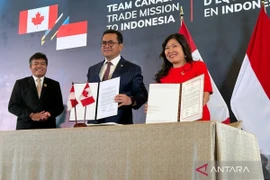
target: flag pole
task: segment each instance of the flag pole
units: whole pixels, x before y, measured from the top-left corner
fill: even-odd
[[[184,13],[182,5],[180,8],[180,14],[179,12],[180,20],[180,26],[181,28],[184,20]]]
[[[74,127],[87,127],[86,123],[85,125],[86,113],[86,106],[85,108],[84,119],[83,123],[78,123],[77,118],[76,106],[74,107],[75,109],[74,108],[75,116],[75,123]]]
[[[76,105],[74,108],[75,122],[75,126],[77,123],[77,116]],[[74,82],[72,82],[72,86],[74,87]],[[75,92],[74,93],[75,95]]]
[[[86,118],[87,106],[85,106],[84,113],[84,119],[83,123],[85,124]],[[88,83],[87,81],[86,83]]]
[[[86,121],[86,118],[87,106],[85,106],[84,115],[84,125]]]
[[[75,123],[74,127],[87,127],[86,123],[85,125],[86,117],[86,113],[84,113],[84,118],[83,123],[77,123],[77,118],[75,119]],[[75,113],[76,111],[76,107],[74,107],[75,109]],[[86,105],[85,107],[85,112],[86,110]]]
[[[75,128],[80,127],[86,127],[88,126],[84,123],[78,123],[77,120],[76,105],[74,108],[74,110],[76,115],[75,118],[75,123],[74,127],[77,127]]]
[[[75,120],[75,126],[77,123],[77,116],[76,105],[74,108]]]
[[[180,15],[181,26],[182,24],[183,19],[184,21],[184,13],[182,5],[180,8],[180,12],[179,17]]]
[[[265,1],[263,0],[262,1],[262,3],[261,1],[263,8],[264,6],[264,10],[266,14],[267,13],[265,5]]]

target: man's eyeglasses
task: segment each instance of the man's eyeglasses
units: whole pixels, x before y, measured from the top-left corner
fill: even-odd
[[[100,43],[102,47],[105,47],[108,43],[108,46],[112,47],[114,44],[118,44],[118,42],[116,42],[109,40],[111,41],[103,41]]]

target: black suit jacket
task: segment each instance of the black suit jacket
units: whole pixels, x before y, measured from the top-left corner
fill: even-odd
[[[34,80],[35,79],[31,76],[16,81],[13,90],[9,103],[8,108],[9,112],[17,116],[17,124],[16,129],[31,129],[52,128],[56,128],[56,117],[62,113],[63,109],[63,104],[61,91],[60,86],[58,82],[51,79],[45,77],[42,88],[41,97],[39,98]],[[46,111],[50,112],[51,116],[48,120],[44,121],[39,121],[39,122],[31,120],[32,119],[28,116],[32,113],[42,112],[40,111]]]
[[[128,96],[133,97],[136,102],[136,106],[123,106],[119,108],[118,109],[118,115],[99,120],[98,123],[113,122],[123,124],[131,124],[133,123],[132,112],[132,107],[133,109],[137,109],[139,108],[147,101],[148,95],[147,91],[143,82],[143,77],[141,73],[141,68],[137,65],[125,60],[125,59],[121,57],[121,58],[115,69],[114,73],[112,74],[112,78],[119,77],[120,77],[120,94],[125,94]],[[88,82],[99,82],[101,81],[99,75],[100,70],[104,62],[103,60],[102,62],[90,67],[87,74]]]

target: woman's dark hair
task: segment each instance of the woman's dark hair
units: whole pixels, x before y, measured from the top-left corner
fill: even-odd
[[[160,82],[160,79],[167,75],[168,75],[169,70],[173,67],[173,64],[167,60],[165,53],[165,48],[169,40],[173,39],[177,40],[182,47],[185,57],[186,62],[188,63],[192,63],[193,61],[192,55],[191,53],[191,49],[188,44],[185,37],[181,34],[176,33],[168,36],[165,40],[162,45],[162,52],[161,52],[159,57],[162,58],[163,58],[163,64],[161,70],[159,70],[157,74],[156,74],[154,79],[156,82]]]

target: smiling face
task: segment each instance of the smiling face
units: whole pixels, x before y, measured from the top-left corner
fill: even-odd
[[[165,48],[164,52],[166,57],[170,63],[171,62],[173,65],[173,67],[178,67],[182,66],[186,63],[185,56],[183,49],[180,43],[175,39],[170,39],[166,45]]]
[[[47,64],[45,60],[43,59],[33,59],[30,64],[30,69],[31,71],[33,76],[41,78],[40,77],[46,76],[45,75],[47,71]]]
[[[109,34],[105,34],[102,38],[102,44],[101,42],[102,48],[101,46],[102,53],[105,58],[110,61],[119,55],[123,48],[123,44],[119,44],[117,37],[117,34],[113,33],[107,33]]]

